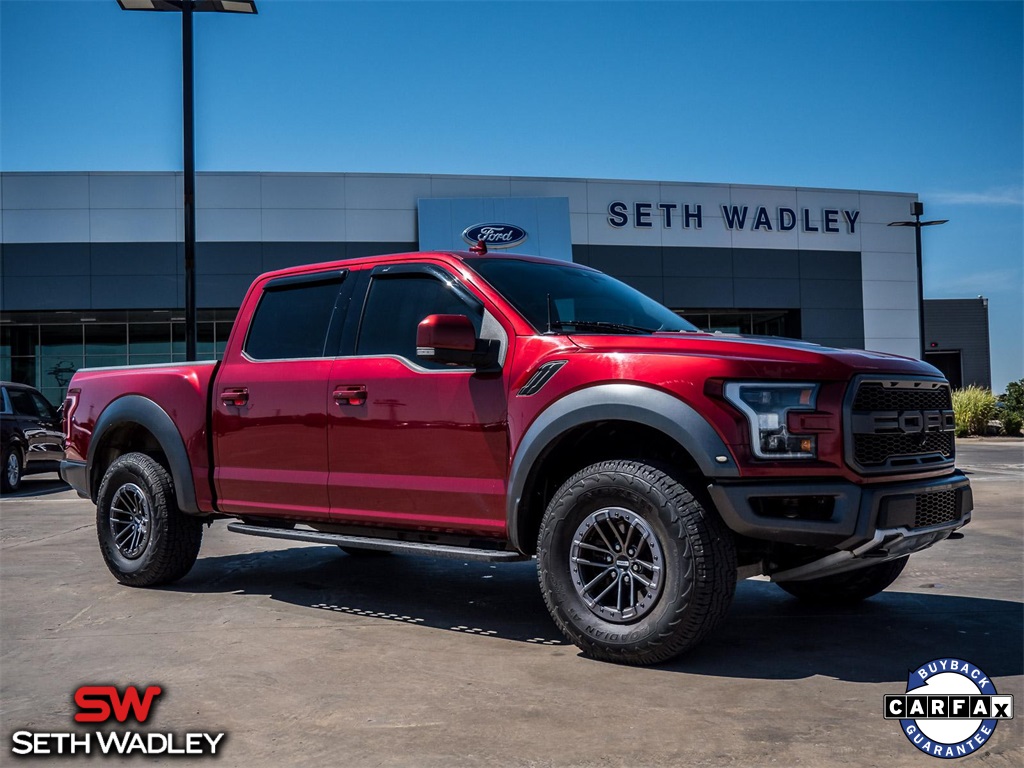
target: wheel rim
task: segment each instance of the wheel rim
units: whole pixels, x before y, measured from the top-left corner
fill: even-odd
[[[20,466],[18,456],[13,452],[8,456],[7,463],[5,470],[7,482],[9,486],[13,488],[18,484],[20,473]]]
[[[662,592],[664,583],[664,558],[661,545],[646,521],[634,512],[620,507],[607,507],[594,512],[584,519],[575,532],[570,550],[570,568],[574,588],[591,612],[605,620],[618,623],[632,622],[644,616],[654,608]]]
[[[145,494],[140,487],[132,483],[128,483],[118,488],[113,497],[110,506],[109,520],[114,543],[121,555],[127,559],[136,559],[144,552],[150,538],[151,518],[151,509]]]

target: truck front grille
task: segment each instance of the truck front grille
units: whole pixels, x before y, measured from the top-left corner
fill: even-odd
[[[955,454],[953,409],[949,385],[935,380],[898,378],[889,380],[862,380],[854,384],[850,408],[847,412],[847,456],[849,464],[862,474],[881,474],[940,468],[953,463]]]
[[[855,460],[865,466],[882,464],[891,457],[915,456],[922,454],[938,453],[945,457],[952,457],[954,452],[954,440],[952,432],[933,432],[922,435],[899,434],[854,434]]]
[[[957,499],[956,489],[923,494],[916,496],[916,504],[914,528],[928,527],[954,521],[959,518]]]
[[[883,382],[862,382],[856,392],[853,404],[853,411],[888,411],[934,409],[952,409],[951,395],[949,387],[930,388],[926,390],[888,386]]]

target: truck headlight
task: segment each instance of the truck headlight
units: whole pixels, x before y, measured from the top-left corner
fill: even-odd
[[[788,416],[789,411],[815,411],[818,388],[817,384],[772,383],[762,382],[726,382],[723,396],[746,416],[751,432],[751,447],[754,455],[761,459],[813,459],[817,457],[817,444],[815,435],[790,434]]]

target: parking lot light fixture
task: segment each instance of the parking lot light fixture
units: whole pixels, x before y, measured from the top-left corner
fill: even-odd
[[[195,180],[193,23],[192,16],[194,12],[218,12],[256,15],[258,11],[254,0],[116,0],[122,10],[133,11],[179,12],[182,16],[182,89],[183,111],[183,188],[184,250],[186,350],[186,360],[196,360],[197,330],[195,250],[196,237],[195,226]]]
[[[918,312],[920,359],[924,362],[926,349],[924,315],[923,270],[921,227],[939,225],[949,222],[947,220],[920,221],[924,211],[924,203],[914,200],[911,204],[911,213],[914,217],[914,221],[898,221],[890,222],[887,226],[914,227],[916,240],[917,287],[918,299]]]

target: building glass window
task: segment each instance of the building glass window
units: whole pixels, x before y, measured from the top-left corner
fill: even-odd
[[[85,324],[85,367],[99,367],[122,366],[128,364],[127,343],[127,333],[128,327],[126,323],[111,324]]]
[[[38,375],[39,379],[36,385],[47,399],[54,403],[61,399],[72,376],[83,364],[83,324],[40,325],[39,330],[40,343],[37,354]]]
[[[128,329],[128,352],[131,359],[140,356],[150,357],[155,355],[164,357],[169,361],[171,350],[171,340],[170,329],[166,323],[130,323]]]
[[[796,309],[675,309],[676,313],[688,320],[702,330],[712,332],[747,334],[766,336],[774,336],[797,339],[801,338],[800,310]]]
[[[90,311],[86,313],[38,313],[32,312],[0,313],[0,379],[28,384],[37,387],[51,403],[58,404],[64,400],[68,383],[74,372],[84,367],[102,367],[161,363],[184,360],[184,323],[172,321],[172,313],[166,310],[141,311]],[[236,312],[232,309],[203,309],[199,314],[200,359],[211,359],[222,355]],[[61,322],[53,323],[54,314],[61,318]],[[78,322],[63,320],[69,316]]]

